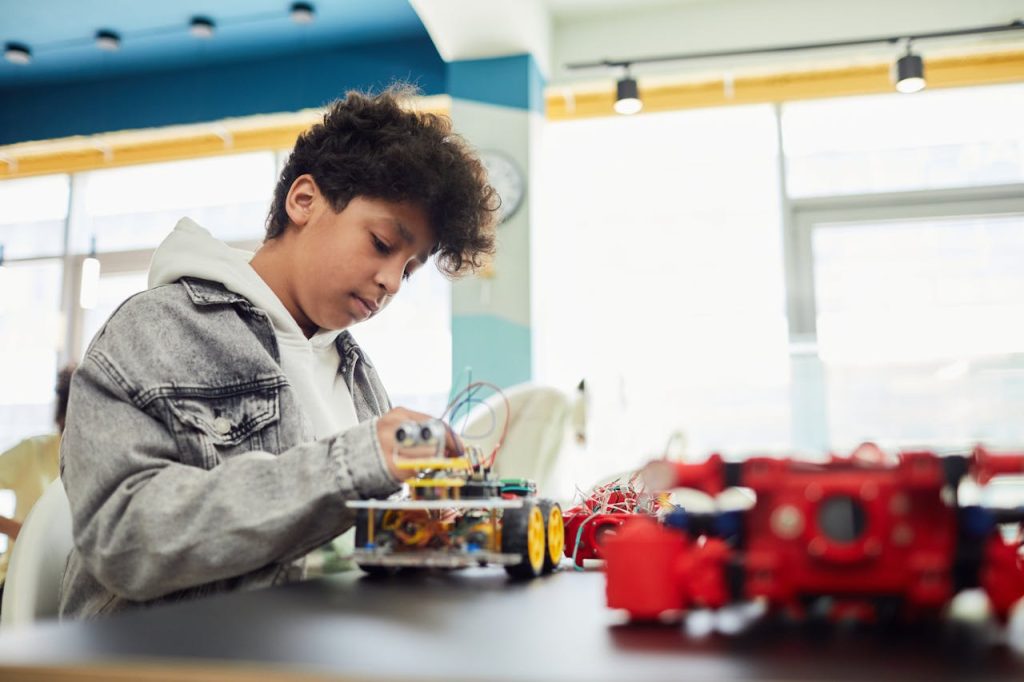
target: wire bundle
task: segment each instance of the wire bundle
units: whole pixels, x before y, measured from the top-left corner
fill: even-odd
[[[566,513],[567,518],[577,514],[588,513],[586,517],[580,524],[577,530],[572,555],[572,559],[576,570],[583,570],[577,560],[583,531],[587,524],[601,515],[616,514],[655,514],[670,504],[665,499],[648,494],[639,470],[634,472],[623,483],[621,476],[604,485],[596,486],[588,495],[577,487],[575,499],[580,500]]]
[[[446,426],[452,435],[461,456],[465,455],[461,436],[466,435],[461,432],[456,436],[453,426],[461,410],[465,410],[464,416],[468,419],[470,409],[477,404],[481,404],[485,406],[492,418],[490,427],[485,434],[471,434],[476,438],[484,438],[490,436],[496,427],[498,420],[493,408],[485,401],[476,396],[480,389],[488,388],[502,397],[506,409],[505,418],[501,433],[496,444],[492,450],[480,463],[483,468],[488,469],[493,467],[497,454],[503,445],[508,432],[509,425],[511,418],[511,407],[507,397],[499,387],[489,382],[477,381],[469,384],[453,398],[441,416],[442,422],[447,418]],[[465,422],[461,428],[465,429]]]

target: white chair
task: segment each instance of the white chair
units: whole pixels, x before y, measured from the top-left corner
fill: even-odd
[[[534,480],[542,494],[551,495],[550,488],[554,469],[570,430],[581,430],[584,425],[573,423],[581,420],[574,414],[577,408],[572,399],[561,391],[550,387],[526,383],[503,389],[511,410],[508,432],[495,461],[495,472],[502,477],[520,477]],[[475,445],[488,454],[497,443],[507,416],[504,400],[497,394],[493,394],[471,408],[468,417],[457,414],[452,424],[469,444]]]
[[[67,558],[73,546],[71,512],[62,481],[58,478],[50,484],[33,507],[24,522],[12,549],[0,612],[0,628],[6,629],[28,625],[40,619],[57,617],[59,612],[59,593]]]

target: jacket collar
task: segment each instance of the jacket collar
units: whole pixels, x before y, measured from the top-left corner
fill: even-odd
[[[349,331],[345,330],[339,334],[335,342],[339,355],[342,360],[342,364],[346,365],[350,362],[358,361],[363,363],[370,368],[374,367],[365,353],[354,339]]]
[[[252,307],[251,303],[248,299],[225,288],[222,284],[208,280],[189,277],[185,277],[180,280],[192,302],[198,306],[231,304]],[[343,366],[357,360],[372,368],[372,364],[347,329],[339,334],[335,342]]]
[[[222,284],[208,280],[189,277],[185,277],[180,280],[192,302],[197,306],[223,304],[235,304],[242,303],[251,305],[248,299],[225,288]]]

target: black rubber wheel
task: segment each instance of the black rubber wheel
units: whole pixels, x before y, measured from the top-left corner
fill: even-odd
[[[398,570],[396,567],[390,566],[370,565],[356,562],[357,567],[373,578],[388,578],[397,574]]]
[[[542,572],[546,574],[553,572],[560,562],[564,553],[565,543],[564,522],[560,505],[552,500],[542,499],[537,502],[543,516],[545,525],[545,557]]]
[[[505,509],[502,518],[501,547],[503,553],[520,555],[521,559],[517,564],[505,566],[506,572],[514,578],[529,579],[539,576],[543,571],[546,552],[546,535],[544,527],[544,517],[539,506],[531,499],[524,499],[522,508]]]

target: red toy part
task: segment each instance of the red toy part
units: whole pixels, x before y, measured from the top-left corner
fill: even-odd
[[[1001,619],[1005,620],[1010,610],[1018,599],[1024,598],[1024,557],[1020,555],[1019,544],[1007,543],[997,535],[990,538],[985,549],[984,563],[981,572],[981,584],[989,597],[994,611]]]
[[[655,619],[665,612],[682,609],[689,603],[687,584],[681,580],[679,568],[691,542],[685,535],[668,531],[651,518],[638,517],[616,536],[609,539],[604,549],[607,598],[609,607],[626,609],[633,618],[641,620]]]
[[[993,478],[1000,475],[1024,474],[1024,454],[1016,455],[1001,454],[997,455],[991,453],[979,445],[973,450],[971,475],[982,485],[986,484]]]
[[[721,540],[712,538],[695,541],[688,535],[666,529],[651,518],[637,516],[616,536],[609,538],[603,549],[606,560],[607,598],[609,607],[627,609],[634,619],[648,620],[691,606],[718,608],[730,601],[725,568],[730,556],[730,548]]]
[[[571,512],[564,517],[565,527],[565,556],[572,559],[577,566],[582,568],[585,559],[603,559],[603,547],[609,538],[616,535],[624,525],[633,519],[642,518],[635,514],[623,513],[593,514],[575,513]]]
[[[1024,560],[1021,556],[1021,540],[1006,542],[1000,537],[997,522],[1022,524],[1024,509],[997,516],[985,509],[952,507],[943,496],[944,487],[954,488],[968,472],[982,482],[1002,474],[1024,472],[1024,455],[993,455],[979,447],[968,457],[940,457],[925,451],[905,452],[890,458],[870,443],[846,458],[834,457],[826,464],[760,457],[726,465],[717,454],[701,465],[658,461],[645,468],[648,484],[660,488],[691,487],[714,495],[730,485],[749,487],[756,493],[756,504],[748,511],[735,513],[729,524],[719,522],[675,511],[662,527],[650,519],[638,519],[605,544],[608,606],[626,609],[634,618],[651,619],[666,611],[720,606],[730,601],[763,598],[774,608],[800,613],[808,602],[827,595],[844,612],[871,618],[880,605],[899,605],[905,615],[939,612],[959,589],[980,585],[987,591],[996,614],[1004,618],[1015,601],[1024,597]]]
[[[565,536],[564,555],[574,560],[576,566],[582,568],[585,559],[603,559],[603,546],[608,539],[617,534],[626,523],[649,514],[655,513],[662,507],[656,498],[646,497],[633,486],[633,479],[625,483],[614,482],[597,488],[581,503],[563,513]]]

